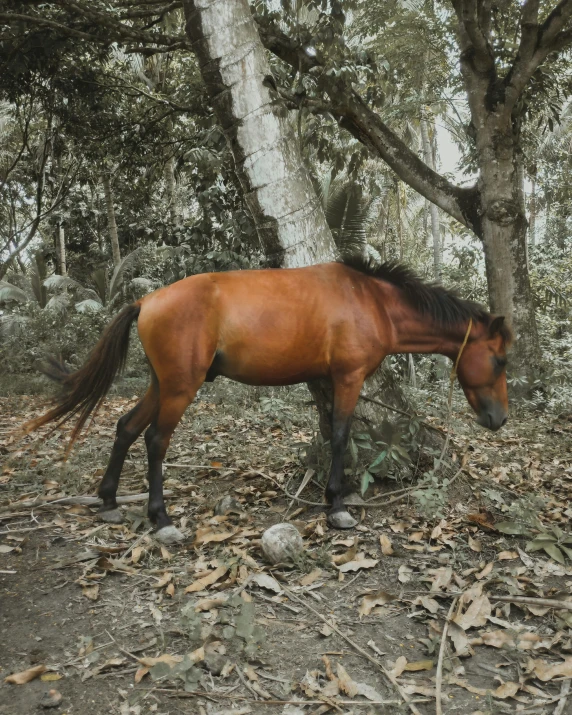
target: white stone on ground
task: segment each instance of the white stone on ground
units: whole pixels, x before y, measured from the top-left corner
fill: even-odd
[[[300,554],[304,547],[304,542],[300,534],[294,525],[290,523],[280,523],[271,527],[264,532],[261,540],[262,550],[267,560],[273,564],[293,562]]]

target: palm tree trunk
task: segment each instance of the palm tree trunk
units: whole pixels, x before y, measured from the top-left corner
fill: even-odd
[[[114,268],[121,262],[121,258],[116,220],[113,202],[113,196],[110,175],[106,172],[102,178],[105,198],[109,232]]]

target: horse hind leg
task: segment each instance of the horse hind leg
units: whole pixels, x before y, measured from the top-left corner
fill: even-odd
[[[173,433],[176,427],[188,406],[193,400],[198,389],[204,380],[204,374],[201,379],[194,382],[193,386],[188,386],[184,391],[166,388],[162,383],[160,389],[160,405],[159,410],[145,434],[148,458],[149,503],[148,508],[149,519],[156,527],[155,538],[165,544],[172,544],[182,541],[185,537],[173,524],[167,513],[163,493],[163,461]]]
[[[105,522],[118,524],[122,522],[123,518],[117,504],[116,496],[121,473],[126,456],[129,449],[143,431],[151,422],[158,407],[158,395],[156,386],[152,384],[143,399],[129,412],[118,420],[116,431],[116,436],[106,471],[99,486],[98,495],[103,502],[98,513],[99,519]]]

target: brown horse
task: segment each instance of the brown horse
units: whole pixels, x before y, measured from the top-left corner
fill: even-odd
[[[116,494],[122,467],[129,447],[144,430],[148,456],[149,516],[157,528],[157,538],[169,544],[184,537],[171,523],[163,500],[162,463],[174,430],[202,383],[221,375],[250,385],[287,385],[326,378],[332,382],[334,398],[332,420],[332,466],[325,494],[330,505],[328,520],[335,527],[348,528],[357,524],[343,505],[343,456],[347,445],[350,423],[364,380],[373,373],[387,355],[399,353],[438,353],[457,360],[471,320],[472,326],[457,369],[460,384],[481,425],[497,431],[507,420],[506,350],[511,337],[502,317],[494,318],[479,305],[462,300],[440,286],[423,283],[404,267],[390,263],[377,267],[330,263],[297,269],[256,270],[203,274],[190,277],[157,291],[123,309],[108,326],[84,366],[72,374],[53,360],[48,375],[61,382],[64,390],[48,413],[25,426],[30,431],[53,420],[65,421],[77,414],[79,418],[72,435],[74,440],[92,412],[100,405],[114,378],[126,361],[131,323],[138,319],[138,333],[151,368],[151,383],[143,399],[119,421],[110,460],[98,491],[103,503],[100,514],[104,521],[120,522]]]

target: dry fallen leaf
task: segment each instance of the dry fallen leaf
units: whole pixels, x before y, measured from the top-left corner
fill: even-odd
[[[15,684],[19,685],[28,683],[41,675],[47,670],[46,665],[39,665],[27,670],[7,676],[4,680],[5,683]]]
[[[352,546],[343,554],[339,555],[335,555],[332,557],[332,561],[335,565],[340,566],[345,564],[351,561],[355,558],[357,551],[358,541],[358,537],[356,536],[353,541]]]
[[[556,677],[561,676],[565,678],[572,678],[572,656],[568,657],[562,662],[554,664],[550,664],[540,659],[532,660],[531,663],[535,676],[544,682],[551,680]]]
[[[474,694],[484,697],[490,696],[500,699],[504,699],[515,696],[521,687],[518,683],[508,682],[504,683],[494,690],[480,688],[473,686],[459,678],[451,677],[449,679],[449,683],[461,687]]]
[[[362,601],[358,612],[361,619],[365,615],[370,615],[371,611],[376,607],[385,605],[397,599],[396,597],[384,591],[378,591],[373,593],[365,595]]]
[[[473,539],[469,534],[468,541],[469,547],[475,552],[480,553],[482,550],[482,544],[480,540],[477,539]]]
[[[276,579],[269,575],[264,573],[253,574],[251,580],[255,583],[262,588],[269,590],[275,593],[279,594],[283,592],[283,590]]]
[[[87,585],[82,587],[82,594],[90,600],[94,601],[98,599],[99,595],[99,584],[95,584],[93,585]]]
[[[16,547],[3,544],[0,544],[0,554],[10,553],[10,552],[14,551]]]
[[[395,663],[394,667],[391,671],[391,674],[396,678],[400,676],[406,668],[407,664],[407,660],[405,656],[400,656]]]
[[[425,660],[417,661],[407,663],[404,670],[410,672],[414,672],[424,670],[431,670],[434,666],[434,661],[429,659]]]
[[[392,543],[390,539],[384,534],[379,537],[381,549],[383,555],[392,555],[393,553]]]
[[[207,526],[208,527],[197,528],[194,545],[200,545],[213,542],[221,542],[232,538],[236,533],[235,531],[229,532],[230,531],[218,532],[214,531],[211,527]]]
[[[490,574],[493,568],[494,563],[490,561],[483,569],[480,573],[475,574],[475,578],[479,580],[483,579],[484,578]]]
[[[476,596],[465,612],[454,617],[453,621],[466,631],[470,628],[484,626],[487,622],[488,617],[491,615],[491,605],[489,600],[486,595]]]
[[[402,583],[407,583],[412,579],[413,569],[403,564],[398,568],[398,580]]]
[[[185,593],[197,592],[207,588],[218,580],[228,572],[228,566],[220,566],[206,575],[196,581],[185,589]]]
[[[518,552],[514,551],[503,551],[499,553],[497,557],[499,561],[502,560],[510,560],[518,558],[519,556]]]
[[[358,686],[351,678],[343,666],[339,662],[337,665],[337,674],[339,686],[340,691],[344,692],[350,697],[354,697],[358,694],[359,690]]]
[[[367,569],[375,567],[380,561],[376,559],[366,559],[364,553],[357,554],[357,555],[355,560],[347,562],[340,566],[338,570],[343,573],[351,571],[356,571],[362,569]]]
[[[323,571],[319,568],[315,568],[309,573],[302,577],[299,582],[301,586],[308,586],[319,580],[322,575]]]

